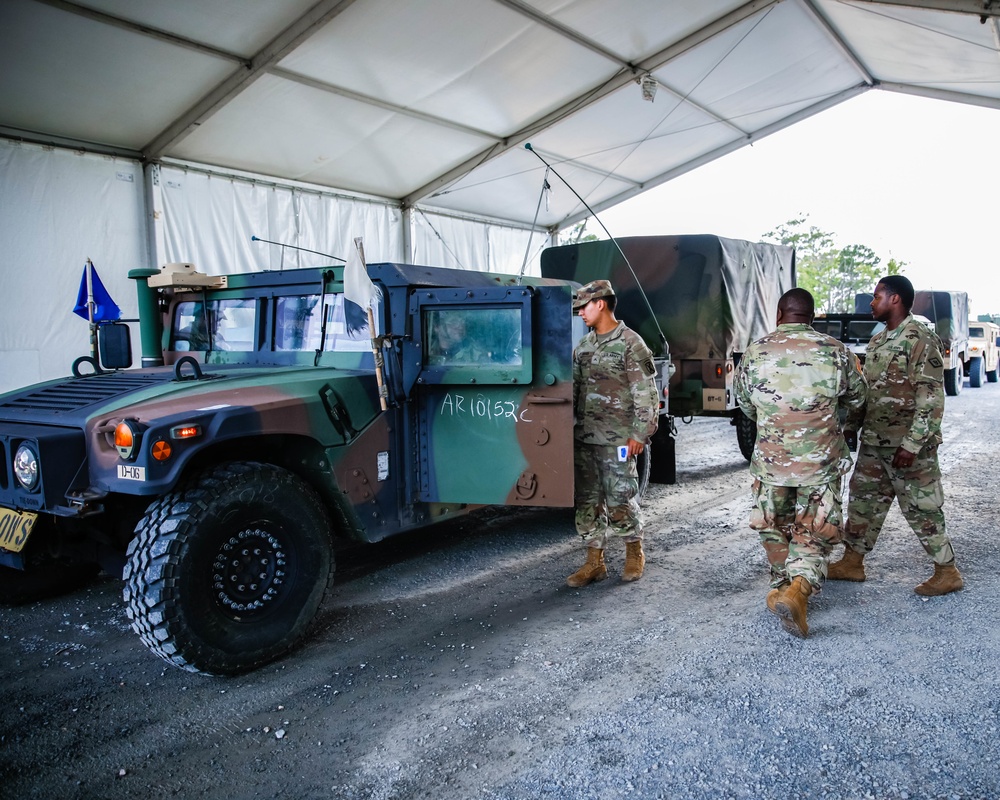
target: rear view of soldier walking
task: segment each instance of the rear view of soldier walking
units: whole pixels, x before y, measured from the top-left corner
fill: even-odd
[[[909,280],[897,274],[880,279],[871,302],[873,318],[886,324],[886,329],[872,337],[867,347],[864,371],[870,386],[868,402],[863,414],[852,414],[847,427],[861,431],[857,464],[850,486],[850,501],[843,559],[830,565],[829,578],[834,580],[865,581],[864,558],[874,547],[894,498],[898,500],[900,510],[934,563],[934,575],[914,588],[917,593],[928,597],[946,594],[963,588],[963,580],[955,564],[955,556],[945,528],[942,487],[938,456],[944,407],[943,372],[944,365],[939,337],[911,315],[915,292]]]
[[[642,547],[643,529],[638,497],[637,458],[657,428],[658,403],[653,357],[641,337],[615,318],[616,297],[609,281],[599,279],[582,287],[575,295],[573,307],[591,330],[579,343],[573,353],[575,440],[575,525],[587,549],[587,562],[566,580],[570,587],[579,587],[607,578],[604,550],[610,537],[625,541],[626,561],[622,581],[636,581],[643,575],[645,556]]]
[[[843,343],[811,328],[815,303],[809,291],[799,288],[786,292],[779,300],[776,331],[750,344],[739,364],[734,383],[739,408],[757,423],[758,433],[750,468],[754,481],[750,527],[758,532],[770,566],[771,582],[766,604],[789,633],[804,638],[808,635],[807,608],[809,597],[821,588],[831,550],[842,539],[842,478],[852,463],[837,411],[861,409],[865,401],[866,387],[857,358]]]

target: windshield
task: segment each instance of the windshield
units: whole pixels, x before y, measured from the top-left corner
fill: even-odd
[[[985,338],[985,331],[983,327],[970,326],[969,333],[970,338]]]

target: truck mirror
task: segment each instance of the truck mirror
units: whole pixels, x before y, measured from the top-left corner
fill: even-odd
[[[97,326],[97,333],[100,362],[105,369],[115,370],[129,368],[132,364],[132,357],[129,326],[124,323],[120,322],[102,323]]]

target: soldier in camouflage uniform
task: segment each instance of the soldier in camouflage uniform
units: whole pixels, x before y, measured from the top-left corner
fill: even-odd
[[[750,528],[757,530],[770,565],[771,589],[767,597],[767,608],[779,617],[785,630],[804,638],[808,633],[806,610],[809,596],[820,589],[832,547],[841,540],[842,522],[841,477],[850,469],[851,460],[838,415],[839,408],[858,409],[865,403],[866,386],[857,357],[841,342],[811,328],[815,304],[809,291],[793,288],[779,299],[776,331],[749,345],[739,364],[734,382],[737,401],[745,414],[757,422],[757,437],[750,468],[754,481]]]
[[[919,595],[932,596],[946,594],[962,588],[963,580],[955,565],[954,551],[946,533],[943,509],[943,491],[937,453],[941,438],[941,423],[944,409],[943,362],[940,338],[910,314],[915,294],[911,282],[898,274],[880,279],[871,304],[874,318],[886,323],[886,329],[872,337],[868,345],[864,371],[870,385],[869,400],[863,414],[852,414],[847,427],[862,430],[857,464],[850,486],[850,498],[844,557],[830,566],[829,579],[865,581],[863,558],[873,549],[894,498],[898,499],[900,510],[934,563],[934,575],[914,589]]]
[[[609,281],[596,280],[579,289],[572,305],[591,330],[579,343],[573,355],[575,434],[575,525],[587,548],[587,563],[567,579],[568,586],[579,587],[608,577],[603,552],[610,536],[625,540],[626,560],[622,581],[635,581],[642,576],[645,558],[642,548],[643,529],[639,504],[636,459],[657,429],[659,403],[654,379],[655,369],[652,355],[641,337],[615,318],[616,297]]]

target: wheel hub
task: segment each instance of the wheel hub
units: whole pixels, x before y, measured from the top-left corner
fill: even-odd
[[[279,597],[285,577],[286,555],[279,540],[272,534],[257,528],[244,530],[224,541],[213,561],[213,589],[220,604],[233,611],[243,613],[260,611]]]

